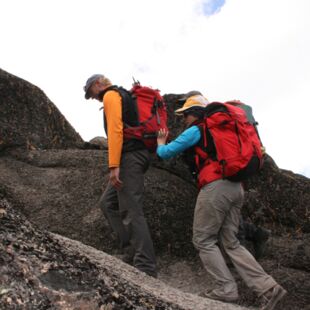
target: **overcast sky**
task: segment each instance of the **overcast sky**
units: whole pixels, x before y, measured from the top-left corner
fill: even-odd
[[[310,0],[101,0],[0,0],[0,30],[1,34],[0,67],[40,87],[86,141],[103,134],[102,114],[99,110],[100,102],[85,100],[82,88],[87,78],[94,73],[104,73],[115,84],[130,87],[133,76],[143,84],[161,89],[162,93],[182,93],[192,90],[201,90],[210,101],[239,99],[253,107],[255,117],[259,122],[259,129],[268,153],[274,158],[279,167],[310,176],[309,114],[310,110]]]

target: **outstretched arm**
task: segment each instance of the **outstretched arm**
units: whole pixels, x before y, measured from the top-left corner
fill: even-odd
[[[176,156],[184,151],[189,148],[197,144],[201,137],[200,129],[196,126],[192,126],[179,135],[175,140],[168,144],[165,144],[167,139],[168,133],[163,130],[158,132],[158,140],[157,155],[164,159],[168,159]]]

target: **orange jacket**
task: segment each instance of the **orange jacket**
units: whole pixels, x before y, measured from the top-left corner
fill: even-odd
[[[103,98],[104,106],[104,111],[106,119],[107,125],[108,148],[109,160],[109,168],[118,167],[120,166],[121,157],[123,141],[123,131],[122,108],[122,103],[120,94],[117,91],[111,90],[106,92]]]

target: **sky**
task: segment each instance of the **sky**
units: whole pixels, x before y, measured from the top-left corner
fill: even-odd
[[[85,141],[104,135],[101,106],[98,101],[84,99],[83,87],[88,77],[95,73],[103,73],[115,84],[130,88],[133,77],[145,85],[160,89],[162,94],[187,92],[191,90],[199,90],[211,101],[222,101],[238,99],[252,106],[255,117],[259,123],[259,131],[264,145],[279,167],[310,177],[309,113],[310,109],[310,0],[110,0],[0,0],[0,68],[28,81],[42,89]]]

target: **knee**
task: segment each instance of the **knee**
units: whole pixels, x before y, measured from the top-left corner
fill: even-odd
[[[230,239],[222,238],[221,239],[221,243],[225,251],[228,250],[228,251],[231,250],[238,248],[240,245],[240,243],[238,239],[236,238],[238,237],[235,237]]]
[[[210,236],[204,233],[198,232],[194,232],[193,235],[192,241],[194,246],[198,251],[202,249],[205,250],[209,249],[216,245],[217,241],[217,236]]]
[[[120,217],[124,225],[129,225],[132,221],[132,217],[131,217],[129,212],[127,211],[129,210],[123,210],[121,211],[120,212]]]

